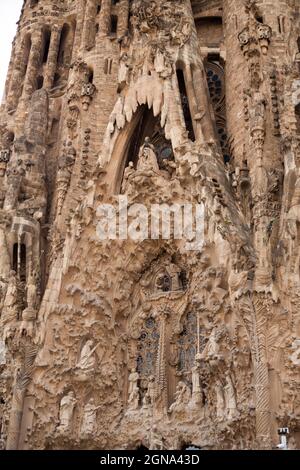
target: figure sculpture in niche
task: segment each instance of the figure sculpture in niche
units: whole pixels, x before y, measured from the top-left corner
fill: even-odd
[[[92,397],[86,405],[85,405],[83,413],[83,418],[81,428],[81,433],[84,437],[87,436],[93,435],[95,429],[97,413],[97,410],[101,408],[101,406],[96,406],[93,398]]]
[[[217,358],[219,357],[219,350],[220,348],[217,339],[217,328],[213,328],[213,329],[210,336],[208,341],[201,355],[202,360],[206,358],[210,359]]]
[[[150,142],[150,138],[146,136],[144,144],[141,148],[139,154],[137,166],[137,170],[142,173],[146,176],[151,176],[155,173],[159,174],[160,172],[155,152],[155,148]]]
[[[18,284],[16,272],[12,270],[10,272],[8,284],[3,304],[3,309],[1,319],[1,323],[2,327],[3,327],[17,321],[18,319]]]
[[[73,391],[69,391],[69,393],[63,397],[60,403],[59,420],[58,432],[61,433],[65,433],[71,431],[72,421],[73,417],[74,409],[76,405],[77,401],[75,397],[75,393]]]
[[[153,407],[153,406],[155,402],[155,380],[154,376],[150,376],[149,379],[147,386],[147,390],[144,396],[143,401],[143,408],[146,409]]]
[[[96,359],[94,354],[98,346],[98,343],[95,347],[93,340],[88,340],[82,348],[79,360],[76,366],[77,368],[82,370],[85,372],[90,372],[94,370],[95,364]]]
[[[26,289],[27,291],[27,307],[25,311],[24,311],[22,315],[22,319],[27,321],[31,321],[36,319],[37,312],[38,294],[38,281],[39,277],[37,272],[31,272],[29,276]]]
[[[191,391],[190,389],[186,383],[182,381],[180,381],[177,386],[176,392],[175,395],[175,402],[171,405],[169,411],[171,412],[184,410],[183,409],[190,403],[191,399]]]
[[[220,380],[217,380],[215,385],[216,403],[216,411],[217,419],[221,421],[222,420],[224,419],[225,404],[224,391],[223,393],[224,388]]]
[[[194,365],[192,369],[192,393],[191,404],[196,405],[201,405],[203,401],[203,396],[202,389],[200,381],[200,373],[201,363],[202,357],[200,353],[196,353]]]
[[[164,450],[165,446],[164,445],[163,440],[159,434],[156,426],[153,426],[150,432],[149,443],[149,450]]]
[[[128,189],[128,187],[130,183],[130,178],[135,172],[134,165],[132,161],[130,161],[127,168],[125,169],[124,176],[122,184],[121,192],[124,194]]]
[[[128,402],[129,408],[132,410],[137,410],[139,406],[139,386],[138,388],[139,375],[136,371],[135,369],[132,369],[130,374],[129,377]]]
[[[235,392],[234,386],[229,372],[226,376],[226,383],[224,388],[225,396],[226,409],[227,413],[227,417],[230,421],[231,420],[235,418],[237,414],[237,406]]]

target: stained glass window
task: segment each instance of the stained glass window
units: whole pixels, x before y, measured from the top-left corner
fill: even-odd
[[[230,159],[228,144],[228,139],[226,125],[226,109],[225,86],[225,79],[224,68],[221,66],[219,57],[210,57],[206,64],[206,70],[208,86],[211,99],[214,110],[219,139],[222,150],[225,163],[228,163]]]
[[[157,357],[159,341],[159,334],[157,324],[155,320],[151,317],[145,321],[141,335],[138,342],[137,370],[141,379],[145,378],[149,378],[149,376],[155,374],[156,361]]]
[[[190,371],[194,364],[195,358],[197,351],[197,317],[195,313],[188,313],[185,319],[182,331],[179,338],[179,362],[178,367],[180,371]],[[206,342],[203,329],[200,327],[200,353],[204,350]]]

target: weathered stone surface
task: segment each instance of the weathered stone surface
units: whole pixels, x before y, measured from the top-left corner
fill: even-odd
[[[142,446],[152,449],[181,449],[189,446],[207,449],[270,449],[279,444],[277,428],[289,427],[289,448],[300,448],[300,237],[300,5],[291,0],[257,0],[101,0],[27,0],[24,4],[13,49],[0,116],[0,440],[5,449],[136,449]],[[148,223],[147,210],[155,204],[196,204],[200,207],[201,235],[193,250],[185,249],[193,238],[135,239],[99,240],[99,204],[111,204],[119,212],[118,195],[130,206],[144,204],[143,225]]]

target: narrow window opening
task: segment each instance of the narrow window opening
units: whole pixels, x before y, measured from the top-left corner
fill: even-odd
[[[66,50],[68,46],[68,42],[70,29],[68,25],[65,24],[63,27],[61,35],[59,50],[58,57],[58,64],[61,65],[65,65],[65,61],[67,54],[66,55]]]
[[[225,81],[225,73],[224,66],[219,55],[217,54],[209,54],[205,65],[207,77],[207,81],[212,105],[213,107],[218,136],[223,155],[224,163],[227,164],[230,162],[230,152],[227,131],[226,108]]]
[[[44,82],[44,78],[43,76],[39,76],[37,79],[37,90],[42,89],[43,87]]]
[[[104,66],[104,74],[107,75],[108,73],[108,59],[105,59]]]
[[[278,30],[280,34],[282,34],[281,19],[282,18],[278,17]]]
[[[19,276],[20,281],[22,282],[26,282],[26,245],[24,244],[19,245],[18,243],[15,243],[13,247],[13,269]]]
[[[94,74],[93,69],[90,68],[88,72],[88,82],[92,84],[94,79]]]
[[[188,136],[191,141],[195,141],[195,136],[193,126],[191,113],[186,89],[185,81],[183,72],[181,69],[177,69],[177,76],[179,88],[181,99],[182,106],[184,117],[186,128],[188,132]]]
[[[59,73],[55,73],[54,78],[53,87],[55,87],[59,85],[60,79],[61,77]]]
[[[117,34],[118,22],[118,17],[116,15],[112,15],[111,18],[111,30],[110,30],[112,35],[113,35]]]
[[[44,34],[44,45],[43,52],[42,63],[45,64],[47,63],[49,53],[51,37],[51,34],[49,30],[46,30]]]

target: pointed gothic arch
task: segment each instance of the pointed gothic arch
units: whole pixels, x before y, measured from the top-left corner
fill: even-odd
[[[123,178],[125,169],[132,160],[135,168],[138,160],[139,149],[143,144],[146,137],[149,137],[152,144],[154,145],[159,165],[166,159],[173,159],[173,148],[170,140],[166,139],[164,131],[160,124],[160,116],[154,116],[153,110],[148,108],[146,105],[140,105],[136,111],[130,123],[127,123],[120,133],[116,140],[109,165],[109,169],[114,178],[112,185],[112,192],[116,194],[120,193]]]

